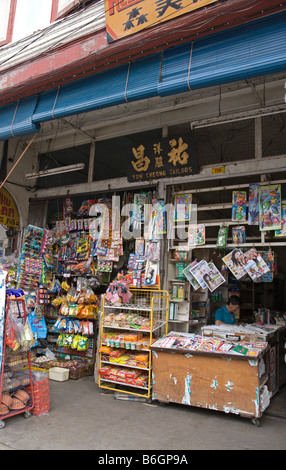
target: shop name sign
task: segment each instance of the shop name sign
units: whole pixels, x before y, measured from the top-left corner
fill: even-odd
[[[198,164],[195,143],[192,133],[181,136],[161,139],[160,140],[144,142],[130,149],[130,155],[127,166],[127,177],[129,182],[136,182],[181,176],[186,176],[198,173]]]
[[[20,225],[20,220],[18,211],[14,201],[10,194],[3,188],[1,188],[0,191],[0,224],[3,225],[10,227],[19,227]]]
[[[144,29],[154,26],[182,15],[215,2],[216,0],[104,0],[107,36],[109,43],[113,41],[138,32]]]

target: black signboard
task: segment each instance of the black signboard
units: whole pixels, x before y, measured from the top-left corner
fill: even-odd
[[[196,149],[193,135],[190,133],[179,136],[159,139],[140,143],[130,149],[130,157],[127,164],[127,177],[129,182],[135,182],[180,176],[185,176],[198,173],[198,166]]]

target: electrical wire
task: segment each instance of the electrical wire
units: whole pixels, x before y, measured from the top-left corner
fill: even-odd
[[[192,31],[199,29],[219,17],[224,15],[225,13],[220,13],[207,19],[203,19],[206,11],[210,12],[217,9],[218,4],[226,3],[222,0],[213,5],[209,5],[208,7],[202,8],[196,11],[196,26],[192,26]],[[66,16],[48,27],[36,38],[32,39],[32,41],[14,54],[0,63],[0,66],[7,62],[17,55],[18,55],[24,50],[54,29],[58,27],[62,22],[66,21]],[[52,49],[54,49],[66,41],[67,38],[80,31],[82,27],[68,33],[67,35],[60,39],[60,41],[50,46],[38,55],[37,59],[47,54]],[[246,7],[240,8],[239,4],[228,10],[228,15],[237,11],[242,14],[251,9],[254,4],[258,5],[264,1],[262,0],[258,1],[256,0],[251,0]],[[192,1],[180,9],[182,15],[188,13],[188,8],[194,3]],[[76,11],[72,11],[72,15],[77,15],[79,11],[84,11],[92,5],[89,4],[83,8],[76,7]],[[163,23],[158,20],[148,25],[148,29]],[[103,18],[108,11],[108,8],[97,16],[96,20]],[[173,17],[173,12],[164,16],[164,22]],[[164,34],[159,35],[157,39],[162,39],[168,35],[169,35],[169,32]],[[94,18],[83,25],[86,27],[94,22]],[[69,17],[72,16],[70,12]],[[202,18],[200,22],[200,17]]]
[[[214,5],[209,5],[207,8],[196,10],[195,25],[191,24],[189,27],[180,29],[180,32],[185,33],[189,33],[191,28],[191,37],[193,38],[195,31],[200,30],[221,16],[225,15],[225,12],[220,12],[210,18],[205,18],[206,9],[209,13],[217,11],[217,3]],[[109,54],[105,54],[103,58],[106,62],[96,67],[92,66],[92,70],[102,69],[102,65],[109,66],[115,63],[118,64],[118,60],[114,56],[114,50],[119,45],[118,41],[110,44],[109,50]],[[263,3],[263,0],[258,1],[256,0],[251,0],[242,8],[239,2],[227,11],[228,17],[230,14],[239,13],[244,14],[250,10],[254,4],[258,6]],[[58,43],[52,45],[38,55],[37,59],[46,56],[51,49],[54,51],[56,47],[63,43],[67,38],[81,29],[82,27],[77,30],[74,30],[61,39]],[[134,50],[134,45],[126,50],[126,56],[121,58],[121,62],[125,60],[129,61],[138,56],[138,52],[132,55],[129,54]],[[170,36],[170,31],[163,32],[159,30],[159,35],[156,36],[156,41],[162,41],[165,37]],[[54,28],[60,23],[66,20],[66,16],[49,27],[44,30],[43,35]],[[148,40],[151,44],[154,39],[152,36],[146,40],[139,41],[136,45],[137,49],[141,45],[146,45]],[[46,79],[44,77],[37,81],[38,88]],[[148,29],[159,24],[162,25],[162,22],[155,22],[148,26]],[[26,83],[17,89],[19,93],[26,88]],[[89,56],[90,60],[97,55],[99,51],[96,51]],[[108,10],[104,10],[96,19],[103,17]],[[168,46],[171,47],[172,42],[176,43],[179,39],[174,39],[173,41],[168,41]],[[129,38],[124,38],[120,41],[121,47],[124,40],[128,41]],[[35,60],[36,56],[25,63],[31,63]],[[154,52],[154,47],[150,47],[150,52]],[[192,2],[187,5],[183,8],[188,8],[193,2]],[[281,2],[280,6],[286,5],[286,2]],[[94,19],[86,24],[86,25],[93,23]],[[202,34],[206,34],[209,31],[202,31]],[[219,4],[226,3],[224,0],[222,0]],[[53,76],[55,80],[59,74]],[[166,18],[173,15],[171,14],[164,17]],[[188,41],[188,36],[183,39]],[[143,52],[148,54],[148,49]],[[82,10],[90,7],[90,3],[89,5]],[[111,58],[114,58],[109,62],[107,61]],[[72,14],[78,14],[78,10],[77,12]],[[139,32],[134,34],[141,34]],[[8,57],[7,61],[11,59]],[[217,29],[220,26],[216,26]]]

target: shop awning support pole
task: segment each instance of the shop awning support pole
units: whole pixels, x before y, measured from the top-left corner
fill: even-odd
[[[34,140],[37,134],[35,134],[30,141],[27,146],[18,159],[11,169],[10,171],[2,183],[1,182],[0,189],[1,189],[9,177],[24,155]]]

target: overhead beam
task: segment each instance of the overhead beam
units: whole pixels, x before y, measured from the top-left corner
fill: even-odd
[[[202,167],[200,173],[196,175],[190,176],[170,178],[141,182],[132,183],[128,181],[126,177],[117,178],[100,181],[96,181],[67,186],[63,186],[52,188],[35,190],[32,199],[60,198],[60,197],[80,195],[92,193],[96,194],[104,192],[136,189],[154,186],[158,184],[165,185],[179,184],[213,180],[220,180],[245,176],[259,176],[263,173],[269,174],[286,172],[286,155],[257,160],[248,160],[229,163],[225,164],[225,173],[216,175],[211,174],[212,165]]]

